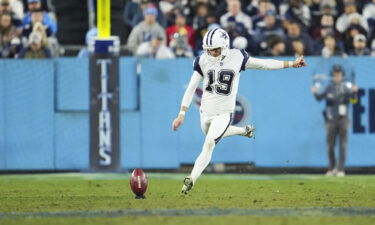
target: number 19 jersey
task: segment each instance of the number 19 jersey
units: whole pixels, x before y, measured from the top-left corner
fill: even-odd
[[[211,61],[206,54],[196,57],[193,64],[194,70],[198,72],[203,78],[203,95],[201,101],[201,112],[208,115],[211,115],[227,113],[231,113],[235,110],[236,97],[238,90],[240,72],[246,69],[246,64],[249,58],[248,54],[244,50],[230,49],[224,59],[220,61]]]

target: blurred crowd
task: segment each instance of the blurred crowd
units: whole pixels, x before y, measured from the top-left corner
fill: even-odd
[[[41,0],[29,0],[25,1],[17,0],[0,0],[0,58],[49,58],[58,55],[58,42],[56,37],[57,27],[56,20],[53,14],[49,13],[42,8]]]
[[[375,0],[238,0],[162,0],[158,1],[150,0],[130,0],[125,4],[124,15],[124,21],[127,26],[131,27],[131,31],[127,39],[127,47],[131,54],[139,56],[161,58],[192,57],[202,52],[202,39],[207,30],[220,27],[226,30],[231,38],[231,47],[244,49],[254,56],[286,56],[315,55],[324,57],[354,55],[370,55],[375,56]]]
[[[202,52],[202,39],[207,30],[220,27],[226,30],[231,38],[231,47],[244,49],[254,56],[286,56],[315,55],[324,57],[354,55],[370,55],[375,56],[375,0],[224,0],[128,0],[125,4],[123,16],[124,23],[131,29],[126,38],[126,47],[129,54],[139,56],[161,58],[192,57],[198,55]],[[47,58],[59,55],[59,45],[56,37],[57,27],[55,15],[43,8],[41,0],[0,0],[0,58]],[[86,37],[86,41],[97,34],[96,28],[89,31]],[[85,49],[80,52],[80,56],[87,56],[89,52]]]

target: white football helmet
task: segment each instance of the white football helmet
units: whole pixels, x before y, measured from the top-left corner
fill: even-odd
[[[205,35],[203,39],[203,44],[202,46],[205,52],[205,54],[213,59],[220,60],[224,59],[224,57],[228,54],[229,48],[229,44],[230,42],[228,33],[224,30],[220,28],[215,28],[210,30],[205,34]],[[217,48],[221,48],[221,55],[217,57],[214,57],[209,54],[208,50],[215,49]]]

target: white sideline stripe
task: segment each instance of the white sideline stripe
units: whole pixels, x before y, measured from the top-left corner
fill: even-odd
[[[99,180],[125,180],[130,178],[131,173],[53,173],[49,174],[30,174],[26,175],[22,174],[10,175],[2,175],[0,180],[11,178],[9,179],[35,180],[58,179],[66,179]],[[217,179],[226,180],[286,180],[295,179],[316,180],[325,179],[323,180],[335,179],[335,177],[331,178],[316,174],[312,175],[308,174],[266,174],[268,175],[260,174],[206,174],[203,179],[208,179],[213,180]],[[186,174],[182,173],[146,173],[149,179],[158,179],[179,180],[183,180]],[[350,175],[349,177],[359,177],[362,175]]]
[[[144,209],[121,209],[115,210],[77,211],[67,211],[45,212],[24,212],[0,213],[0,219],[9,218],[41,217],[114,217],[137,216],[218,216],[233,215],[237,216],[241,215],[254,216],[262,216],[266,217],[277,216],[300,216],[311,217],[322,216],[326,217],[345,216],[371,216],[375,218],[375,208],[366,208],[362,207],[348,208],[339,208],[317,207],[312,208],[281,208],[259,209],[221,209],[217,208],[199,209]]]

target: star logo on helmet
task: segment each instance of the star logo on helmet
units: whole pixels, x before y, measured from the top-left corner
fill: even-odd
[[[221,31],[221,36],[219,37],[226,39],[228,38],[226,33],[222,32]]]

